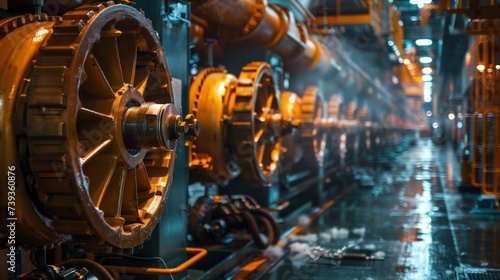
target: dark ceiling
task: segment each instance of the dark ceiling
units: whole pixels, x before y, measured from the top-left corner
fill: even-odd
[[[441,94],[440,88],[445,85],[447,80],[458,74],[462,67],[465,54],[469,46],[469,36],[463,33],[466,21],[465,16],[448,14],[443,8],[446,0],[426,0],[424,5],[415,4],[416,0],[372,0],[373,6],[380,1],[386,4],[392,2],[395,8],[400,14],[400,21],[403,27],[403,48],[400,52],[402,57],[407,59],[406,63],[411,62],[416,71],[415,75],[422,75],[421,69],[428,67],[432,68],[433,81],[436,94]],[[354,59],[371,76],[383,80],[383,70],[391,69],[392,65],[386,56],[380,55],[384,49],[384,42],[380,42],[375,35],[373,27],[368,24],[351,24],[337,28],[342,34],[345,41],[352,46],[357,47]],[[369,8],[366,1],[338,0],[322,0],[320,1],[312,1],[312,10],[317,17],[325,14],[335,15],[339,3],[341,7],[340,15],[365,14]],[[420,39],[432,40],[432,44],[420,46],[415,42]],[[383,34],[383,39],[386,45],[392,37]],[[386,23],[389,19],[382,17],[382,24]],[[425,62],[422,58],[427,59],[431,58],[433,62]],[[368,42],[361,42],[360,38]]]

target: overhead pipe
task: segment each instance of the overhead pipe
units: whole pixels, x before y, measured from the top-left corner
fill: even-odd
[[[192,0],[193,4],[192,13],[206,21],[209,25],[217,27],[217,38],[222,47],[264,49],[268,49],[282,58],[286,70],[301,77],[300,81],[307,83],[315,83],[319,80],[326,92],[346,91],[348,97],[356,96],[367,90],[369,86],[356,70],[352,69],[352,61],[345,60],[341,51],[332,51],[316,37],[310,35],[305,25],[295,19],[294,13],[278,5],[270,4],[265,0],[205,0],[200,1]]]
[[[330,51],[314,37],[310,36],[305,26],[301,23],[296,21],[293,13],[282,7],[272,4],[268,4],[267,0],[242,0],[237,2],[230,0],[206,0],[204,1],[193,1],[192,12],[218,28],[218,38],[221,45],[225,47],[268,49],[280,56],[284,61],[285,67],[292,72],[308,71],[318,77],[330,73],[336,73],[338,68],[335,62],[331,58]]]

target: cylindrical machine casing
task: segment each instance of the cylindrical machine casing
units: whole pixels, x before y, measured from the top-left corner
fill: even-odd
[[[229,27],[235,30],[243,30],[254,14],[256,9],[261,9],[268,5],[266,0],[257,1],[251,0],[241,0],[237,1],[231,0],[206,0],[199,3],[201,1],[193,1],[192,13],[201,17],[211,24]]]
[[[220,34],[220,40],[222,45],[228,47],[241,47],[263,49],[270,48],[278,43],[283,38],[287,31],[290,22],[287,14],[283,9],[275,5],[269,5],[262,8],[262,13],[258,11],[259,15],[254,15],[248,19],[249,24],[242,29],[236,29],[235,27],[225,25]]]

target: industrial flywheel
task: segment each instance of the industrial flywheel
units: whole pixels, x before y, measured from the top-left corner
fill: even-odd
[[[215,68],[202,70],[196,77],[190,89],[190,109],[200,121],[205,130],[195,139],[191,153],[191,166],[197,178],[209,183],[223,183],[241,174],[251,184],[258,186],[264,186],[269,185],[276,171],[280,153],[280,141],[282,125],[280,112],[271,67],[265,62],[253,62],[246,65],[242,70],[238,78]]]
[[[328,105],[328,118],[332,121],[340,121],[342,117],[341,113],[342,101],[342,96],[338,94],[335,94],[330,97]]]
[[[304,155],[304,159],[309,166],[314,169],[323,166],[325,156],[325,152],[327,137],[327,132],[324,128],[327,117],[327,110],[323,95],[319,88],[311,86],[305,89],[305,91],[302,97],[302,112],[301,116],[302,134],[302,144]]]
[[[184,122],[174,104],[170,73],[156,32],[149,21],[138,11],[130,6],[106,2],[99,4],[84,5],[58,19],[33,22],[22,27],[23,37],[30,39],[29,46],[24,47],[25,41],[15,41],[15,32],[7,34],[0,42],[5,45],[11,44],[10,52],[15,53],[17,48],[25,48],[33,60],[20,63],[4,58],[10,67],[23,67],[17,77],[9,81],[14,89],[7,100],[2,95],[3,106],[10,108],[2,119],[1,148],[9,155],[5,159],[5,165],[14,165],[21,170],[26,180],[23,192],[34,201],[23,200],[23,206],[31,216],[20,218],[27,230],[43,223],[49,234],[40,237],[40,229],[27,236],[34,242],[59,242],[69,237],[94,251],[110,251],[114,249],[132,248],[141,244],[150,236],[162,213],[172,181],[176,145],[183,134],[197,134],[197,120],[190,116]]]

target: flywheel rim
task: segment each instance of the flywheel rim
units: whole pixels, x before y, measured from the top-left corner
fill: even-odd
[[[130,148],[121,134],[116,131],[129,129],[115,121],[133,108],[143,108],[140,119],[163,118],[177,113],[173,105],[171,79],[159,40],[150,23],[140,12],[129,6],[107,2],[102,4],[86,5],[64,15],[62,24],[54,26],[55,34],[41,50],[32,75],[33,85],[28,101],[28,133],[30,145],[31,166],[39,186],[39,197],[44,205],[45,213],[54,218],[54,227],[57,231],[72,234],[74,239],[95,251],[107,251],[138,246],[148,238],[159,220],[171,185],[175,153],[168,141],[164,141],[165,147],[146,149],[143,145]],[[85,166],[92,162],[104,165],[106,175]],[[96,141],[90,147],[82,143],[83,139]],[[117,205],[101,204],[111,197]],[[136,44],[131,49],[127,47],[134,35]],[[91,83],[101,91],[92,92],[88,87]],[[147,102],[165,103],[161,109]],[[148,112],[161,110],[157,115]],[[124,58],[133,55],[132,61]],[[47,94],[48,86],[52,91]],[[126,148],[128,153],[121,154]],[[157,138],[166,138],[159,134]],[[110,64],[102,63],[103,59]],[[107,189],[113,186],[118,189]]]

